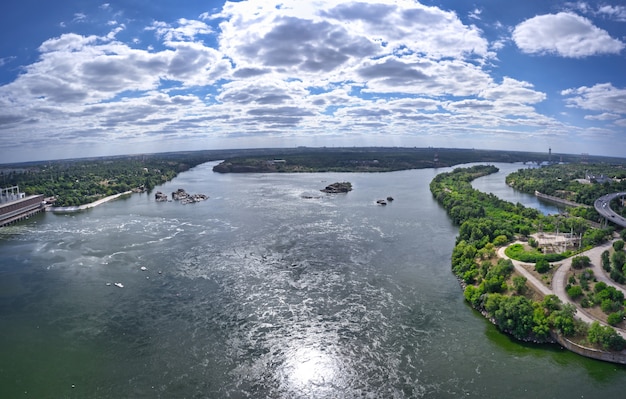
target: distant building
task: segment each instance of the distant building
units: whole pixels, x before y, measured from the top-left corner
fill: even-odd
[[[19,190],[19,186],[11,186],[13,187],[1,188],[0,191],[0,204],[2,204],[20,199],[25,198],[25,193],[21,193]]]
[[[0,192],[0,227],[22,220],[42,211],[45,209],[44,195],[36,195],[26,196],[25,193],[20,192],[18,186],[12,186],[14,187],[2,188]]]
[[[286,164],[286,160],[282,159],[273,159],[275,160],[270,160],[266,162],[270,165],[282,164]]]
[[[586,179],[591,182],[594,182],[599,184],[608,183],[606,182],[610,183],[614,180],[606,176],[602,175],[597,176],[599,175],[586,174]]]

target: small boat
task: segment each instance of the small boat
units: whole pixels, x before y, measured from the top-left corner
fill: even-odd
[[[117,282],[113,284],[115,285],[115,286],[119,288],[123,288],[124,286],[121,282]]]

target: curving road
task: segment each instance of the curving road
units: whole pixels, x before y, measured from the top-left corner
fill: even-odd
[[[610,208],[610,203],[613,199],[626,196],[626,192],[619,192],[605,195],[597,199],[594,203],[594,207],[598,213],[602,216],[607,220],[619,225],[626,228],[626,219],[618,214]]]
[[[505,253],[506,246],[498,249],[498,256],[502,258],[511,260],[517,272],[525,277],[529,283],[544,295],[554,294],[564,303],[572,303],[576,308],[576,317],[587,323],[591,323],[596,320],[601,324],[607,326],[608,324],[595,318],[587,312],[567,295],[565,288],[567,284],[566,277],[568,272],[571,268],[572,257],[566,259],[560,262],[554,264],[557,268],[553,276],[551,287],[547,287],[536,276],[531,273],[524,267],[524,263],[510,258]],[[608,285],[612,286],[626,294],[625,290],[607,277],[604,271],[601,267],[601,254],[612,246],[612,242],[608,242],[581,253],[576,256],[589,256],[591,263],[590,267],[598,281],[603,281]],[[626,330],[613,327],[620,335],[626,339]]]

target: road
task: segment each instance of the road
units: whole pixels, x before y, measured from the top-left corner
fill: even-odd
[[[594,203],[594,207],[599,214],[606,219],[610,221],[623,227],[626,227],[626,219],[618,214],[610,208],[610,203],[613,199],[626,196],[626,192],[619,192],[605,195],[597,199]]]
[[[506,246],[498,249],[498,256],[502,258],[511,260],[517,272],[526,278],[528,283],[535,287],[538,291],[544,295],[554,294],[564,303],[570,303],[576,307],[576,317],[587,323],[591,323],[596,320],[601,324],[607,326],[608,324],[595,318],[588,313],[568,296],[565,288],[567,284],[567,273],[571,268],[572,257],[568,258],[560,262],[554,264],[557,268],[554,273],[551,285],[551,287],[547,287],[534,275],[524,267],[524,263],[510,258],[505,253]],[[598,281],[603,281],[608,285],[612,286],[626,294],[626,290],[621,287],[616,285],[605,273],[601,266],[601,253],[613,246],[611,241],[581,253],[576,256],[589,256],[593,272]],[[614,327],[620,335],[626,339],[626,330]]]

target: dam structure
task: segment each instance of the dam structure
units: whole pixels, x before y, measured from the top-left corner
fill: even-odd
[[[13,187],[1,188],[0,191],[0,227],[1,227],[26,219],[30,216],[45,210],[45,206],[44,195],[27,195],[19,190],[19,186],[11,186]]]

